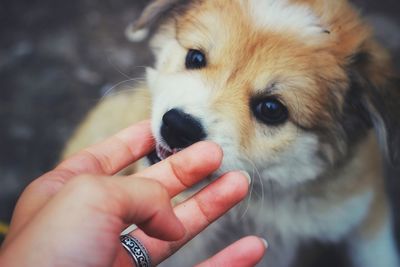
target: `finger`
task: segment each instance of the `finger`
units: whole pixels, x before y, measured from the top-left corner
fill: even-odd
[[[148,154],[154,146],[154,141],[151,133],[149,121],[144,121],[130,127],[101,142],[79,152],[62,162],[55,170],[65,170],[76,175],[91,173],[89,174],[111,175],[117,173],[130,164]]]
[[[232,172],[224,175],[189,199],[175,207],[174,211],[186,230],[185,236],[178,241],[172,242],[163,241],[150,237],[147,229],[137,229],[132,234],[142,242],[149,252],[152,262],[158,264],[174,253],[186,243],[206,228],[206,227],[239,202],[246,196],[249,185],[248,180],[241,172]],[[129,258],[122,248],[117,258],[122,262],[129,262]]]
[[[77,175],[86,173],[99,174],[112,174],[120,170],[134,161],[149,153],[154,146],[154,142],[151,133],[149,121],[145,121],[134,125],[99,143],[83,151],[79,152],[60,164],[57,168],[45,174],[31,183],[24,191],[17,204],[13,216],[10,231],[5,241],[8,242],[12,237],[42,206],[54,195],[61,189],[68,180]]]
[[[197,265],[196,267],[226,266],[235,267],[250,267],[254,266],[261,261],[265,253],[267,248],[267,244],[265,240],[259,238],[254,236],[249,236],[251,237],[246,237],[234,243],[221,251],[212,257]]]
[[[132,176],[147,177],[156,180],[163,184],[167,189],[171,197],[191,187],[219,168],[221,164],[223,155],[222,149],[217,144],[210,142],[199,142],[180,152],[166,159]]]

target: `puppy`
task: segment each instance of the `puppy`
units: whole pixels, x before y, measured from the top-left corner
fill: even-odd
[[[161,19],[160,25],[150,44],[156,59],[154,68],[147,68],[147,81],[130,93],[109,97],[95,107],[66,147],[65,154],[69,154],[143,118],[151,118],[153,134],[157,142],[156,151],[149,158],[154,163],[200,140],[213,140],[224,149],[224,159],[220,172],[241,169],[248,171],[253,178],[249,197],[244,203],[225,216],[166,264],[172,266],[189,266],[244,235],[254,234],[268,238],[270,249],[261,266],[283,267],[293,265],[298,247],[303,241],[344,242],[354,266],[365,267],[399,267],[399,259],[393,235],[390,206],[385,191],[383,168],[385,162],[399,162],[400,99],[399,80],[393,72],[388,55],[373,38],[370,28],[364,23],[354,8],[346,0],[156,0],[151,3],[128,31],[131,38],[138,38],[153,22]]]

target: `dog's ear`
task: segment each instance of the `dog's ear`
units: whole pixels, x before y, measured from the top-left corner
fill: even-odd
[[[396,75],[391,66],[390,61],[384,50],[379,47],[374,45],[372,50],[360,52],[355,55],[352,60],[351,80],[352,86],[358,86],[362,92],[360,101],[363,108],[367,113],[369,120],[375,131],[386,162],[397,169],[400,162],[400,76]]]
[[[166,12],[171,9],[177,4],[185,0],[153,0],[144,10],[138,19],[129,25],[126,29],[125,33],[128,39],[135,42],[140,41],[146,38],[148,34],[150,25],[160,17]]]

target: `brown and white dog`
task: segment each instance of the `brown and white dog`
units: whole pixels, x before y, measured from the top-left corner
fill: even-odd
[[[151,3],[130,29],[134,38],[162,15],[162,22],[151,43],[156,59],[154,68],[147,68],[147,81],[131,92],[106,98],[92,112],[66,147],[66,155],[141,119],[151,117],[153,134],[157,142],[157,153],[150,157],[152,161],[157,161],[199,140],[211,140],[221,145],[224,151],[224,161],[220,171],[245,169],[253,176],[251,192],[247,200],[239,207],[224,217],[167,264],[174,266],[188,266],[244,235],[253,234],[267,237],[271,248],[263,264],[273,267],[290,266],[301,242],[307,240],[330,242],[346,241],[355,267],[399,267],[399,258],[393,235],[390,206],[386,197],[383,170],[384,161],[398,162],[400,147],[400,93],[398,79],[391,69],[389,57],[373,38],[370,29],[346,0],[156,0]]]

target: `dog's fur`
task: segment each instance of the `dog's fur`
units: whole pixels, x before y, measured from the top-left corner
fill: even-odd
[[[244,235],[253,234],[267,237],[270,247],[264,262],[266,266],[281,267],[290,265],[300,243],[307,240],[319,240],[325,242],[346,241],[354,266],[371,267],[381,266],[392,267],[400,266],[392,229],[390,206],[386,196],[383,174],[384,161],[397,162],[399,149],[400,91],[387,54],[375,41],[368,26],[362,21],[353,7],[346,0],[155,0],[129,30],[142,30],[163,14],[164,18],[151,43],[156,59],[155,67],[147,69],[147,82],[130,93],[108,97],[97,106],[83,123],[67,146],[65,154],[69,154],[139,120],[151,117],[154,136],[161,144],[160,128],[163,114],[173,108],[179,108],[199,119],[207,133],[207,138],[221,145],[225,155],[221,170],[246,169],[253,177],[250,196],[243,204],[224,217],[203,235],[181,252],[181,256],[169,261],[170,266],[188,266]],[[280,99],[289,110],[289,121],[277,126],[266,125],[255,118],[249,105],[252,99],[272,95]],[[197,70],[185,70],[185,57],[189,49],[199,49],[207,55],[207,67]]]

